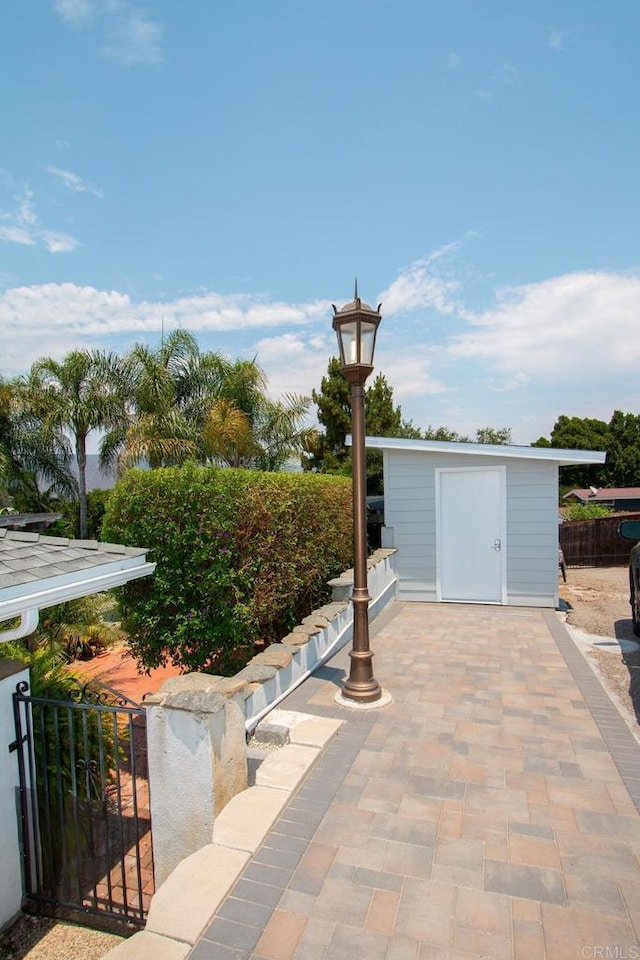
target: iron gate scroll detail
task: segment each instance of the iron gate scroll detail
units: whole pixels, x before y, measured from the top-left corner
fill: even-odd
[[[16,733],[20,787],[20,818],[25,890],[27,898],[53,908],[98,915],[140,925],[144,924],[153,890],[153,872],[146,741],[146,720],[144,708],[107,686],[94,680],[84,685],[74,681],[68,701],[30,696],[27,682],[19,683],[13,696]]]

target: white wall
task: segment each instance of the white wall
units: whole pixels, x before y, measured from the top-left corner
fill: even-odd
[[[155,880],[157,889],[182,859],[211,842],[215,816],[235,794],[247,787],[247,770],[245,734],[244,694],[226,697],[211,690],[216,678],[203,674],[186,674],[168,681],[158,693],[146,698],[148,762]]]
[[[22,899],[22,872],[18,833],[18,808],[17,789],[19,784],[17,751],[9,752],[9,744],[15,741],[15,732],[12,696],[18,683],[29,679],[29,673],[22,663],[6,659],[0,659],[0,929],[11,921],[20,910]]]
[[[382,545],[397,548],[398,600],[437,601],[435,489],[435,468],[446,468],[506,466],[506,510],[507,604],[557,607],[558,512],[557,508],[558,468],[556,462],[486,456],[395,450],[384,450],[385,523]]]

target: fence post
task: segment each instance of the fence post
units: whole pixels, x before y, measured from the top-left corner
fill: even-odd
[[[240,691],[226,696],[213,690],[216,678],[198,673],[170,679],[158,693],[146,698],[149,785],[156,889],[160,886],[182,859],[211,842],[214,819],[230,798],[247,786],[247,769],[244,700],[244,684],[239,684]]]

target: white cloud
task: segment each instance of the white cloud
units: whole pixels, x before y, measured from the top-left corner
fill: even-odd
[[[462,63],[462,59],[458,53],[454,52],[450,52],[448,56],[448,66],[453,69],[458,68]]]
[[[416,261],[400,272],[397,278],[377,298],[382,304],[385,315],[398,314],[426,307],[433,307],[440,312],[446,314],[452,313],[455,305],[453,296],[459,285],[457,280],[438,275],[434,268],[438,261],[457,251],[463,243],[459,241],[440,247],[425,257]]]
[[[55,231],[43,230],[40,234],[50,253],[70,252],[75,249],[80,243],[70,235],[61,233]]]
[[[545,381],[561,379],[565,382],[595,379],[636,371],[640,360],[640,342],[636,336],[637,306],[640,301],[640,276],[587,271],[573,273],[535,283],[497,291],[495,307],[479,314],[466,313],[474,329],[455,338],[448,348],[452,357],[471,358],[488,363],[511,378],[524,377]]]
[[[67,188],[73,192],[82,193],[89,193],[101,199],[105,195],[101,189],[90,184],[85,181],[77,174],[71,171],[54,167],[47,167],[46,170],[63,183]]]
[[[337,353],[337,343],[329,326],[326,334],[310,335],[299,333],[287,333],[280,336],[261,339],[252,348],[250,353],[265,370],[268,376],[269,393],[275,398],[286,393],[295,393],[310,396],[313,389],[319,389],[321,378],[325,375],[329,358]]]
[[[636,335],[640,275],[586,270],[494,292],[490,308],[478,310],[464,300],[460,264],[455,278],[451,258],[460,247],[459,243],[442,247],[403,270],[382,295],[384,320],[378,336],[375,369],[386,377],[405,416],[421,426],[443,424],[469,434],[482,425],[512,425],[514,440],[528,442],[549,431],[560,412],[608,419],[614,407],[633,410],[640,356],[640,341]],[[270,393],[277,397],[289,391],[309,395],[325,373],[329,357],[338,354],[331,323],[331,300],[292,303],[241,293],[225,295],[212,291],[154,300],[136,300],[123,292],[65,282],[11,288],[0,294],[0,328],[5,333],[1,371],[7,375],[25,372],[40,355],[63,356],[74,347],[110,345],[122,351],[138,338],[158,338],[163,322],[165,331],[180,326],[195,332],[204,348],[219,349],[222,343],[235,355],[255,356],[268,373]],[[0,219],[0,234],[18,227]],[[22,242],[32,242],[33,231],[24,228]],[[64,246],[64,234],[48,238]],[[393,321],[400,314],[407,314],[408,322]],[[426,312],[431,314],[429,325],[421,322]]]
[[[4,226],[0,225],[0,239],[8,242],[31,246],[35,244],[35,238],[29,230],[16,226]]]
[[[24,186],[21,194],[16,197],[18,205],[16,215],[19,222],[25,225],[36,227],[38,223],[38,219],[33,208],[33,192],[28,186]]]
[[[519,78],[518,70],[512,65],[505,62],[494,71],[494,77],[501,82],[508,85],[512,85],[516,83]]]
[[[112,28],[110,41],[103,49],[104,54],[126,66],[138,64],[153,64],[162,62],[163,58],[162,43],[162,27],[158,24],[147,18],[141,12],[132,9]]]
[[[553,30],[550,35],[548,42],[548,46],[553,50],[558,51],[562,50],[564,45],[564,37],[561,31],[557,30]]]
[[[153,64],[163,61],[162,42],[162,27],[143,13],[141,9],[133,5],[127,0],[53,0],[53,9],[64,22],[83,28],[91,34],[98,37],[103,55],[126,66],[138,64]]]
[[[376,360],[376,369],[380,364],[380,369],[393,387],[395,401],[402,401],[411,397],[429,396],[448,392],[449,388],[431,372],[438,361],[436,347],[421,344],[418,350],[413,347],[407,347],[386,349],[383,356]]]
[[[53,0],[53,7],[55,11],[61,18],[67,22],[80,22],[85,20],[91,16],[94,5],[91,0]]]
[[[500,380],[492,377],[488,379],[487,383],[490,389],[498,393],[514,391],[528,384],[531,379],[528,375],[520,371],[513,375]]]
[[[0,213],[0,241],[29,246],[43,243],[51,253],[68,252],[72,250],[78,245],[78,241],[69,235],[44,228],[41,224],[34,207],[33,192],[26,183],[16,187],[10,175],[2,171],[2,183],[12,194],[13,209]]]
[[[126,294],[67,283],[49,283],[35,286],[11,288],[0,295],[0,327],[8,331],[15,330],[15,339],[33,346],[18,349],[8,358],[3,357],[3,365],[14,372],[25,371],[36,358],[47,352],[59,356],[64,355],[70,337],[76,346],[92,345],[109,337],[128,336],[159,332],[163,324],[166,329],[180,326],[198,332],[232,333],[263,329],[306,327],[330,316],[329,301],[295,304],[279,302],[242,294],[224,296],[216,293],[206,293],[162,302],[134,301]],[[73,239],[60,234],[49,236],[49,242],[62,250]],[[269,341],[258,344],[259,349],[269,351]],[[59,340],[62,331],[65,338]]]

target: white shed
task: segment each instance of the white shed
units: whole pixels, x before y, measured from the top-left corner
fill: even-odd
[[[548,607],[558,606],[558,472],[561,465],[605,463],[605,452],[518,446],[366,437],[367,448],[383,450],[384,470],[385,525],[382,531],[382,546],[397,548],[398,596],[399,600],[469,602]]]

